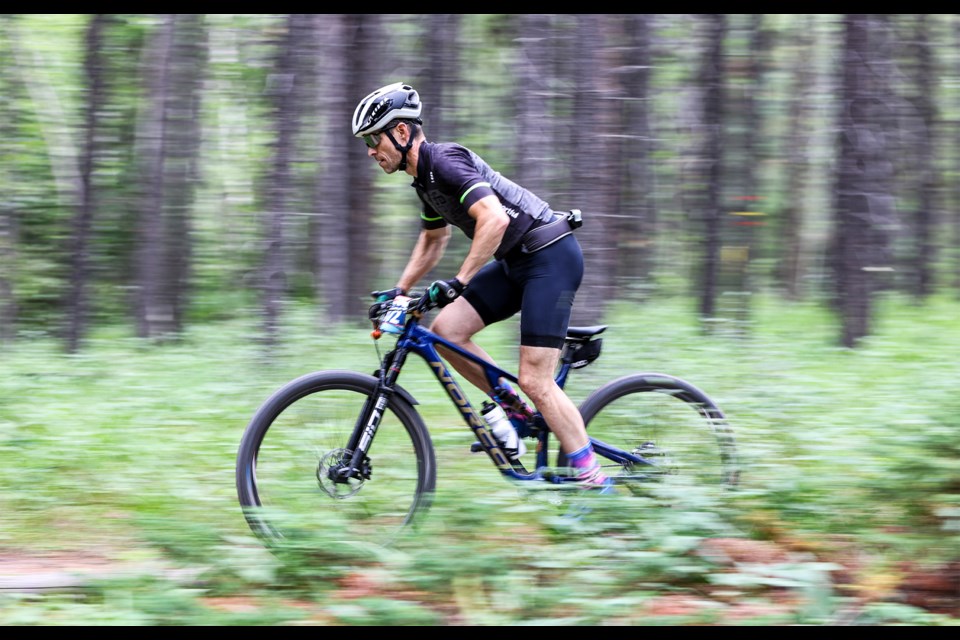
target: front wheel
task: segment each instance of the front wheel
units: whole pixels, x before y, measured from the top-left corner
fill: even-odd
[[[594,448],[605,471],[615,482],[636,491],[652,480],[669,480],[703,486],[735,486],[738,480],[737,452],[732,430],[720,408],[702,391],[691,384],[673,376],[653,373],[637,373],[613,380],[594,391],[579,407],[589,435],[596,440]],[[633,463],[616,454],[604,452],[604,443],[643,460]],[[566,467],[566,456],[561,452],[558,457],[558,466]]]
[[[349,371],[325,371],[304,375],[276,391],[258,410],[244,432],[237,457],[236,474],[238,496],[246,518],[254,532],[272,546],[287,543],[299,544],[302,540],[327,533],[340,539],[387,544],[426,506],[435,487],[436,467],[434,450],[427,430],[408,395],[400,389],[390,397],[367,455],[351,478],[339,476],[337,471],[349,465],[349,441],[357,423],[366,424],[377,387],[376,377]]]

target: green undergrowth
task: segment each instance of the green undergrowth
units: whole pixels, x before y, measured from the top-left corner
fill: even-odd
[[[459,624],[728,624],[743,603],[759,603],[756,613],[735,624],[833,624],[847,620],[855,595],[838,587],[835,551],[853,546],[874,580],[906,562],[935,568],[960,559],[960,402],[954,389],[960,376],[960,303],[939,297],[921,305],[894,296],[880,301],[873,333],[854,350],[839,347],[837,321],[822,306],[756,296],[747,322],[699,324],[685,300],[613,304],[599,360],[572,375],[568,391],[577,403],[603,382],[637,370],[672,374],[697,385],[720,404],[735,432],[743,468],[737,491],[716,493],[666,485],[648,496],[584,497],[526,490],[500,478],[485,456],[468,452],[473,438],[423,363],[410,360],[399,381],[416,397],[437,449],[438,485],[433,507],[391,548],[351,543],[349,528],[335,525],[294,547],[269,553],[250,533],[236,500],[234,460],[244,427],[262,400],[286,381],[313,370],[336,368],[373,372],[379,360],[367,326],[317,329],[311,309],[291,308],[280,345],[266,352],[255,338],[255,325],[236,321],[194,327],[176,341],[154,346],[118,330],[99,331],[80,355],[64,355],[57,344],[37,337],[0,350],[0,558],[28,564],[45,558],[84,559],[128,568],[122,575],[99,575],[82,586],[38,591],[0,590],[0,624],[347,624],[436,625]],[[766,568],[729,564],[701,552],[705,541],[718,538],[774,543],[791,552]],[[895,591],[858,610],[855,621],[876,624],[953,624],[954,619],[899,602]],[[516,323],[511,321],[483,332],[477,340],[504,367],[516,369]],[[681,614],[661,615],[654,603],[682,595],[703,603]],[[774,607],[788,594],[791,607]]]

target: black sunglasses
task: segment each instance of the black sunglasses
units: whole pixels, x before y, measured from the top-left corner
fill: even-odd
[[[371,148],[375,148],[379,145],[381,138],[381,133],[373,133],[362,136],[362,138],[367,147]]]
[[[362,138],[367,147],[372,148],[376,148],[379,144],[383,134],[399,125],[400,121],[397,121],[378,132],[364,135]]]

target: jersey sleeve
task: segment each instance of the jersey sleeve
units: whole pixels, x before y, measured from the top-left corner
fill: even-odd
[[[474,162],[472,154],[465,148],[457,145],[452,145],[444,151],[442,161],[435,165],[441,169],[440,178],[456,196],[460,205],[466,210],[475,202],[489,195],[497,195],[490,183],[482,174]]]
[[[418,192],[417,194],[420,198],[423,205],[420,217],[421,224],[421,228],[425,230],[430,230],[442,228],[448,225],[446,220],[429,205]]]

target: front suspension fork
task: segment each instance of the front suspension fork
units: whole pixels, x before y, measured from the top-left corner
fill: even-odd
[[[368,396],[359,415],[348,443],[345,458],[349,455],[349,463],[332,467],[329,472],[330,479],[338,483],[346,483],[352,478],[363,479],[363,468],[370,468],[363,463],[367,458],[367,453],[379,427],[384,412],[395,390],[394,385],[407,355],[407,350],[399,347],[387,354],[377,374],[379,380],[373,394]]]

